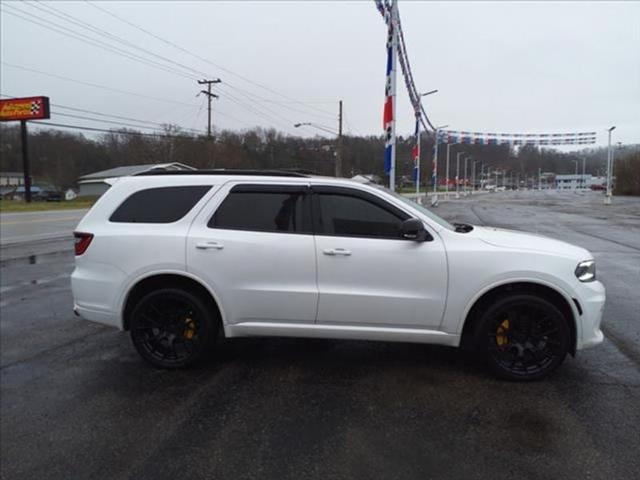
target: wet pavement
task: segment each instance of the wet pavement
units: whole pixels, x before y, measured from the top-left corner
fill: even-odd
[[[548,379],[530,384],[505,383],[492,378],[474,357],[449,348],[395,343],[285,339],[242,339],[230,341],[196,369],[176,372],[156,370],[140,361],[126,334],[73,318],[68,276],[74,266],[70,243],[65,252],[56,252],[52,245],[38,253],[26,244],[3,256],[0,290],[0,476],[4,479],[140,479],[200,478],[204,479],[401,478],[637,479],[640,463],[640,300],[640,198],[615,198],[613,207],[600,206],[602,196],[548,192],[510,192],[467,197],[454,202],[442,202],[436,211],[448,219],[534,231],[575,243],[592,250],[609,297],[603,322],[607,338],[601,346],[580,352]]]

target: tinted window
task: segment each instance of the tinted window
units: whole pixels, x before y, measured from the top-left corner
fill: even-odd
[[[329,235],[364,237],[400,238],[400,230],[403,219],[379,205],[363,198],[341,194],[321,193],[317,195],[319,207],[319,218],[318,233]]]
[[[110,217],[110,222],[143,223],[172,223],[184,217],[212,186],[177,186],[170,187],[153,188],[139,191],[128,197],[116,210]]]
[[[300,188],[295,191],[266,191],[262,190],[252,191],[246,188],[239,191],[232,191],[221,204],[207,225],[211,228],[232,229],[271,232],[311,233],[308,197]]]

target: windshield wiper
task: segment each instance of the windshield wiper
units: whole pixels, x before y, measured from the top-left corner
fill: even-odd
[[[469,224],[459,223],[453,223],[454,228],[455,226],[455,231],[461,233],[467,233],[473,230],[473,226]]]

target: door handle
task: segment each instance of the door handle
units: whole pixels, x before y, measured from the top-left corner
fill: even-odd
[[[327,249],[323,250],[324,255],[335,256],[349,256],[353,253],[351,251],[343,248],[337,248],[333,249]]]
[[[210,249],[215,249],[220,250],[224,248],[223,244],[214,241],[211,241],[207,242],[202,242],[196,243],[196,248],[199,249],[205,250]]]

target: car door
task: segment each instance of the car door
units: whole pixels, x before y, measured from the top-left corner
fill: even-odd
[[[186,245],[188,270],[206,281],[215,293],[222,306],[227,322],[231,324],[252,321],[315,322],[317,307],[317,297],[315,246],[311,222],[309,188],[305,185],[252,184],[235,183],[225,185],[221,190],[200,213],[192,225]]]
[[[403,221],[410,217],[407,213],[378,196],[360,189],[328,186],[312,186],[318,272],[319,297],[317,323],[324,324],[364,325],[415,328],[437,328],[440,324],[445,305],[447,284],[446,256],[442,240],[433,233],[429,241],[419,242],[402,238],[400,228]]]

